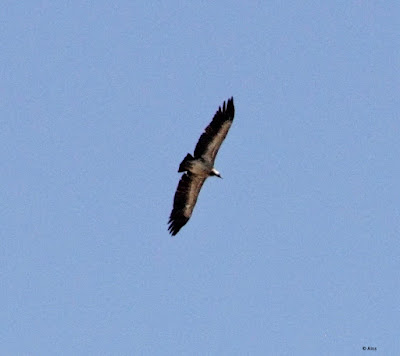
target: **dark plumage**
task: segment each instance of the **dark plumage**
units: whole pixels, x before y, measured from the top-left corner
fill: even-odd
[[[218,109],[211,122],[206,128],[195,147],[194,156],[188,153],[179,166],[178,172],[184,172],[176,190],[173,207],[169,220],[169,231],[172,235],[176,235],[183,226],[187,223],[191,216],[201,188],[205,180],[210,176],[216,176],[221,178],[220,174],[214,167],[214,162],[219,149],[227,134],[232,124],[234,116],[234,107],[233,98],[231,98]]]

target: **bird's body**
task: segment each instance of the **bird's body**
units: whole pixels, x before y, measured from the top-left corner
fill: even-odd
[[[180,172],[187,171],[195,175],[200,176],[206,178],[211,175],[212,175],[212,172],[217,172],[214,167],[213,168],[212,162],[206,161],[202,158],[198,158],[196,159],[192,157],[188,154],[189,158],[188,157],[187,161],[184,160],[181,165],[180,169],[177,171]]]
[[[212,166],[209,162],[206,162],[200,158],[201,159],[196,159],[191,162],[191,167],[187,169],[192,173],[192,174],[207,178],[209,176],[211,172],[213,167]]]
[[[176,235],[179,231],[187,222],[190,218],[197,200],[200,190],[206,179],[210,176],[216,176],[221,178],[220,174],[214,167],[215,158],[222,143],[226,136],[233,121],[234,115],[234,109],[233,98],[228,100],[227,104],[223,103],[223,107],[218,110],[200,138],[197,144],[194,152],[194,156],[188,153],[179,166],[178,172],[187,172],[182,175],[175,194],[173,209],[170,216],[169,223],[169,230],[172,235]]]

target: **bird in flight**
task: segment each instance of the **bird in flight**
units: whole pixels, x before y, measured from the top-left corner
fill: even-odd
[[[220,174],[214,167],[214,162],[217,154],[232,124],[234,117],[234,106],[233,97],[232,97],[218,109],[211,122],[206,128],[199,140],[195,148],[193,157],[189,152],[179,166],[178,172],[185,172],[182,176],[179,183],[174,197],[173,208],[169,218],[169,225],[168,229],[171,235],[175,236],[186,223],[187,223],[191,216],[197,200],[200,190],[206,179],[210,176],[214,176],[222,178]]]

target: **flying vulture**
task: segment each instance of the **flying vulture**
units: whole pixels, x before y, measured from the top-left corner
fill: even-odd
[[[194,156],[188,153],[179,166],[178,172],[185,172],[182,176],[179,183],[174,197],[173,208],[168,222],[170,235],[176,235],[185,224],[187,223],[191,216],[197,200],[201,188],[206,179],[210,176],[215,176],[222,178],[220,174],[214,167],[214,162],[217,154],[232,124],[234,117],[234,105],[232,97],[218,109],[211,122],[206,128],[199,140],[194,151]]]

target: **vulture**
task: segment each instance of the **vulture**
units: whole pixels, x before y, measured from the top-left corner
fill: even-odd
[[[173,201],[173,208],[170,215],[168,223],[169,225],[168,229],[171,235],[175,236],[186,223],[187,223],[191,216],[199,195],[201,189],[206,179],[210,176],[214,176],[222,178],[220,174],[214,167],[216,156],[233,122],[235,112],[233,98],[232,96],[216,112],[210,124],[206,127],[199,140],[192,155],[188,153],[179,166],[178,172],[185,172],[180,179]]]

